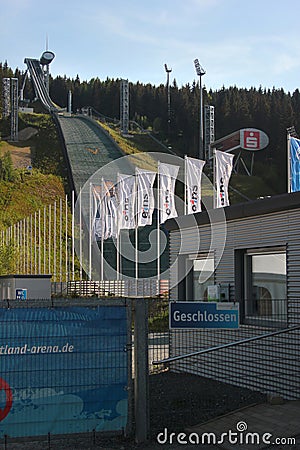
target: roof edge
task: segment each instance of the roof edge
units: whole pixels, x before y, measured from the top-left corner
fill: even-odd
[[[299,192],[287,193],[255,200],[249,202],[241,203],[226,207],[223,208],[225,215],[227,221],[232,220],[256,216],[278,212],[287,211],[300,208],[300,190]],[[195,225],[195,220],[198,225],[204,225],[210,223],[210,217],[212,216],[212,212],[217,210],[209,210],[190,215],[182,216],[167,220],[164,227],[169,231],[173,231],[180,228],[189,228]],[[218,220],[218,215],[214,214],[216,217],[216,223]]]

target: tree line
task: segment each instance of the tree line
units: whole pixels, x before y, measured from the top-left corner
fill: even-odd
[[[276,192],[284,192],[286,188],[286,128],[293,126],[300,132],[300,93],[298,88],[292,93],[286,92],[282,89],[247,88],[239,88],[235,86],[227,88],[223,87],[214,91],[203,88],[203,103],[215,106],[215,138],[217,139],[241,128],[254,127],[262,130],[269,136],[270,142],[268,148],[256,154],[255,169],[257,175],[265,174],[267,168]],[[164,84],[156,86],[150,84],[136,83],[129,83],[129,108],[130,120],[137,121],[144,129],[150,129],[166,144],[171,146],[181,155],[197,156],[199,141],[199,110],[200,98],[199,83],[195,81],[179,87],[174,79],[170,86],[170,123],[168,119],[167,88]],[[80,80],[79,76],[71,79],[65,76],[58,76],[54,78],[50,77],[50,95],[53,101],[62,107],[66,107],[68,100],[68,91],[72,92],[72,103],[74,112],[86,106],[90,106],[106,117],[113,119],[120,119],[120,79],[111,79],[101,80],[95,77],[88,81]],[[5,62],[0,64],[0,84],[4,76],[16,76],[22,84],[23,73],[17,69],[13,71]],[[34,95],[32,85],[27,82],[23,97],[32,99]]]

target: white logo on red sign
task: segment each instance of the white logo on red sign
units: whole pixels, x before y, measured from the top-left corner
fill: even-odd
[[[244,143],[243,147],[246,149],[250,149],[254,150],[256,149],[260,149],[260,135],[259,131],[249,131],[245,130],[244,133]]]

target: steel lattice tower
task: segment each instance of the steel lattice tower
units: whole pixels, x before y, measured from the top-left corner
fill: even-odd
[[[11,78],[11,131],[11,141],[18,141],[18,79],[16,78]]]
[[[121,79],[120,94],[120,125],[121,131],[124,135],[128,133],[129,125],[129,85],[128,80]]]
[[[3,104],[3,118],[5,118],[9,116],[10,112],[10,78],[3,78],[2,90]]]
[[[206,161],[209,162],[213,156],[212,153],[211,147],[211,143],[214,142],[215,138],[215,134],[214,113],[214,106],[206,105],[205,105],[205,115],[204,119],[205,137],[205,147],[204,156]]]

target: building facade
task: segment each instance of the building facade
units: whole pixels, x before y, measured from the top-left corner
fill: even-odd
[[[261,336],[257,341],[237,345],[231,348],[218,350],[203,356],[187,357],[171,364],[174,371],[187,371],[263,392],[282,396],[288,398],[300,398],[300,355],[299,351],[300,337],[300,330],[295,328],[300,322],[300,193],[296,192],[200,213],[193,216],[185,216],[166,222],[170,233],[170,301],[208,301],[210,286],[217,286],[219,301],[239,303],[240,319],[239,330],[171,330],[170,356],[184,355],[200,350],[254,337]],[[288,330],[281,334],[267,337],[263,336],[280,330]]]

